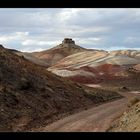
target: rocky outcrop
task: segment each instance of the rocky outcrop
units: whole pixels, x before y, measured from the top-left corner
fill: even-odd
[[[75,40],[74,42],[71,38],[65,38],[62,42],[62,44],[68,44],[66,43],[71,44],[75,44]]]
[[[0,44],[0,48],[4,48],[3,45]]]
[[[123,114],[113,125],[112,128],[111,127],[109,131],[114,132],[137,132],[135,131],[139,132],[140,130],[140,124],[139,126],[140,122],[140,101],[136,103],[132,106],[125,112]]]
[[[140,64],[136,64],[138,65],[133,66],[133,68],[136,72],[140,72]]]

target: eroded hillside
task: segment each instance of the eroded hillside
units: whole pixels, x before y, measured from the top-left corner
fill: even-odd
[[[6,49],[2,46],[0,46],[0,123],[0,131],[28,131],[33,128],[43,126],[67,115],[75,112],[76,111],[85,109],[89,107],[109,101],[117,99],[123,97],[118,94],[114,92],[94,89],[86,88],[79,85],[70,81],[64,79],[49,72],[44,68],[32,63],[21,56],[16,55],[10,50]]]

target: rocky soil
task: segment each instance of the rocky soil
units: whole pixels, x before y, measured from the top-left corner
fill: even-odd
[[[113,132],[140,132],[140,101],[138,101],[135,103],[127,109],[128,110],[124,112],[121,117],[116,120],[108,131]]]

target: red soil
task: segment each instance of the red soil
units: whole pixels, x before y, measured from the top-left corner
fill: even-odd
[[[81,75],[71,76],[67,78],[69,79],[76,82],[86,84],[92,84],[90,83],[97,84],[103,82],[105,82],[109,80],[115,80],[128,79],[121,76],[116,76],[115,74],[119,72],[124,71],[126,68],[119,65],[105,64],[102,65],[98,66],[93,68],[93,67],[86,66],[76,69],[71,68],[67,68],[67,70],[75,71],[76,70],[82,70],[93,73],[94,77],[88,76],[79,76]]]

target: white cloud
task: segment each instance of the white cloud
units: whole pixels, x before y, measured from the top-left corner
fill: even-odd
[[[81,38],[76,38],[78,44],[85,45],[83,44],[91,45],[91,46],[99,44],[103,42],[103,39],[102,38],[94,37],[92,38],[81,39],[83,40],[79,39]]]
[[[27,47],[29,48],[23,48],[19,51],[26,52],[37,52],[45,50],[44,49],[39,47],[37,48],[33,48],[35,49],[31,48]]]
[[[28,40],[24,40],[21,44],[25,46],[36,45],[40,46],[49,45],[54,45],[60,42],[56,41],[44,41],[38,40],[26,39]]]
[[[85,9],[80,9],[68,8],[70,9],[65,8],[67,9],[62,9],[60,13],[59,12],[57,16],[56,16],[60,21],[61,22],[67,21],[68,20],[77,15],[77,13]]]
[[[28,36],[29,34],[29,32],[15,32],[15,33],[4,35],[0,35],[0,42],[2,43],[6,43],[12,41],[13,41],[16,40],[14,41],[18,40],[22,40]]]

